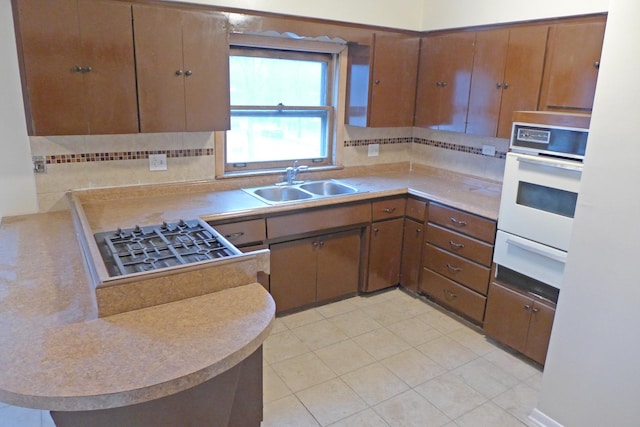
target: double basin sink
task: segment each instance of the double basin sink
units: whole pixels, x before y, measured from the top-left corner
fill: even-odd
[[[310,200],[329,197],[360,193],[365,192],[353,187],[335,180],[324,180],[320,181],[313,181],[294,184],[283,184],[243,189],[246,192],[266,203],[271,204]]]

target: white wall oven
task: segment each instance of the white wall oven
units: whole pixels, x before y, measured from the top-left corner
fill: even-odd
[[[523,278],[545,296],[551,299],[557,299],[557,292],[561,286],[579,190],[589,125],[585,127],[515,121],[513,125],[509,151],[506,160],[494,256],[498,278]],[[562,123],[572,123],[566,117],[550,115],[557,122],[560,117]],[[540,118],[547,118],[547,113]]]

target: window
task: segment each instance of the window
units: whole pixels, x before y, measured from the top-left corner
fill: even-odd
[[[332,165],[335,161],[337,79],[338,51],[326,52],[284,49],[279,44],[276,48],[232,46],[230,52],[230,77],[231,129],[226,132],[224,144],[224,169],[226,173],[258,171],[280,171],[297,160],[312,167]]]

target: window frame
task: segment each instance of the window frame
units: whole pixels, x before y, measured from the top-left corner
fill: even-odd
[[[299,163],[308,165],[311,170],[320,169],[341,168],[344,125],[336,119],[344,116],[346,86],[347,44],[294,38],[282,36],[276,37],[272,36],[241,34],[230,34],[230,57],[235,51],[244,54],[251,52],[251,56],[277,58],[322,60],[327,62],[326,103],[323,107],[276,106],[283,111],[326,111],[327,123],[326,127],[327,153],[324,158],[301,158]],[[292,160],[254,162],[243,164],[226,163],[226,132],[216,132],[216,174],[216,178],[264,174],[282,173],[289,166],[293,164]],[[239,106],[233,105],[230,110],[273,111],[273,106]]]

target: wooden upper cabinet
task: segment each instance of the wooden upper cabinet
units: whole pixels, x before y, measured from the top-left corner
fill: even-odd
[[[475,32],[461,32],[436,36],[429,36],[422,39],[420,51],[419,73],[417,85],[415,120],[415,126],[459,132],[465,132],[472,69],[474,56]]]
[[[549,38],[544,75],[539,107],[540,110],[591,111],[595,92],[606,21],[606,17],[599,17],[576,23],[561,23],[551,26],[549,33]]]
[[[134,133],[138,131],[132,27],[131,22],[131,6],[125,3],[98,0],[16,0],[18,40],[20,46],[23,66],[23,82],[29,135],[60,135]]]
[[[141,132],[209,131],[230,129],[229,93],[228,40],[227,21],[225,16],[216,12],[190,11],[158,6],[134,5],[133,8],[138,86],[140,125]]]
[[[543,70],[548,28],[548,26],[540,25],[481,31],[477,32],[466,132],[472,134],[501,137],[506,139],[510,135],[513,110],[535,110],[537,106]]]
[[[413,126],[413,122],[419,48],[419,37],[396,34],[375,34],[371,75],[370,106],[368,113],[368,124],[372,127],[396,127]]]

